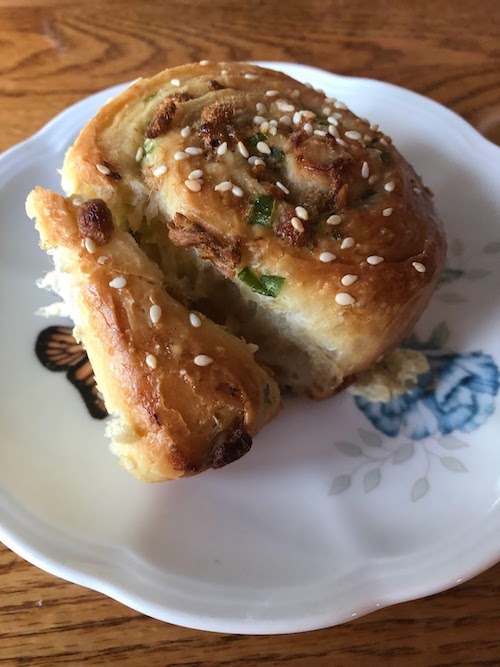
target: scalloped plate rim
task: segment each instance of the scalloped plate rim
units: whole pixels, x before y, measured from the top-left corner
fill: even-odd
[[[427,596],[451,588],[457,584],[457,577],[453,576],[434,585],[418,586],[419,590],[407,594],[387,589],[380,598],[356,603],[341,613],[322,614],[293,623],[270,619],[245,621],[240,619],[201,618],[140,599],[118,581],[113,581],[113,570],[107,573],[110,579],[104,580],[99,574],[99,565],[110,565],[106,560],[97,559],[94,567],[87,563],[87,572],[80,569],[71,558],[75,549],[74,544],[64,544],[62,548],[70,553],[70,563],[62,564],[45,551],[30,543],[30,537],[44,525],[24,508],[17,509],[23,528],[16,533],[16,502],[0,490],[0,508],[4,516],[0,526],[0,539],[7,546],[26,560],[56,576],[100,592],[154,618],[196,629],[220,632],[256,634],[277,634],[306,631],[328,627],[342,623],[383,607]],[[376,85],[383,88],[389,87],[399,94],[415,96],[421,104],[426,104],[435,113],[446,113],[453,122],[469,133],[468,137],[478,148],[478,142],[492,160],[500,149],[483,137],[459,115],[436,102],[419,94],[395,85],[371,79],[333,74],[321,69],[294,63],[262,62],[257,64],[278,69],[290,67],[297,68],[302,72],[346,80],[355,85]],[[9,160],[22,160],[21,150],[29,145],[33,146],[42,141],[85,104],[90,104],[105,93],[116,94],[128,84],[119,84],[103,91],[98,92],[75,103],[58,114],[32,136],[4,152],[0,157],[0,167],[8,167]],[[496,548],[484,553],[483,542],[500,529],[499,515],[494,517],[490,512],[490,519],[474,544],[468,544],[467,552],[475,552],[470,560],[475,561],[459,577],[459,581],[464,581],[480,573],[500,560],[500,539],[494,539]],[[124,575],[128,573],[129,564],[125,556],[123,560],[115,564]],[[49,530],[57,534],[57,526],[50,526]],[[373,566],[367,569],[373,573],[377,568]],[[357,589],[362,588],[364,584],[358,582]],[[482,552],[482,559],[475,553]],[[0,170],[2,182],[4,172]],[[385,579],[393,578],[388,574]]]

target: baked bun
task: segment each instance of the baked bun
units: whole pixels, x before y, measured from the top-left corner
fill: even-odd
[[[103,200],[89,200],[78,206],[56,194],[38,188],[28,196],[27,211],[36,221],[42,245],[53,257],[56,270],[44,281],[62,296],[75,323],[75,335],[86,349],[107,408],[113,418],[108,427],[112,448],[126,468],[145,481],[159,481],[194,474],[211,467],[219,468],[248,452],[254,435],[280,409],[279,389],[270,374],[253,359],[252,347],[198,313],[191,312],[167,293],[163,274],[139,247],[130,234],[114,225],[112,215]]]
[[[105,200],[118,226],[130,232],[164,272],[170,293],[259,347],[255,358],[273,369],[280,385],[316,398],[328,397],[370,366],[410,330],[431,296],[445,256],[445,239],[428,190],[383,132],[346,109],[345,105],[278,72],[242,63],[202,63],[169,69],[148,80],[139,80],[104,106],[82,132],[65,158],[62,183],[67,195]]]
[[[355,116],[341,103],[278,72],[246,64],[200,63],[169,69],[148,80],[141,79],[106,104],[87,125],[65,157],[61,179],[68,201],[41,190],[31,195],[27,208],[36,215],[43,245],[52,251],[64,298],[72,303],[77,334],[85,345],[108,409],[117,416],[119,435],[114,433],[113,448],[143,479],[161,479],[192,473],[239,456],[252,436],[279,408],[279,390],[264,366],[270,367],[281,387],[318,398],[329,397],[367,369],[407,334],[430,298],[445,257],[445,239],[427,187],[377,126]],[[114,228],[109,238],[97,228],[85,228],[85,216],[98,218],[103,206]],[[164,317],[155,325],[150,321],[150,305],[160,305]],[[197,367],[193,360],[202,353],[215,360],[207,367]],[[189,311],[195,310],[202,321],[200,329],[189,325]],[[109,283],[123,275],[127,286],[118,290]],[[242,338],[258,348],[253,358]]]

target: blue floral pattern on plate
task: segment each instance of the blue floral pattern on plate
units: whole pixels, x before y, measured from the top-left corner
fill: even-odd
[[[480,426],[494,412],[494,398],[497,394],[500,385],[498,368],[490,355],[479,352],[456,354],[431,352],[426,354],[430,369],[428,373],[419,377],[418,384],[402,395],[387,402],[372,402],[361,396],[355,396],[355,403],[378,430],[391,437],[402,435],[414,440],[420,440],[429,436],[449,434],[456,430],[463,432],[471,432]]]

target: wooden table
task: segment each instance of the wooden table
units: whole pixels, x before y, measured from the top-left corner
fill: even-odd
[[[230,0],[150,2],[85,0],[81,3],[31,0],[12,2],[0,0],[0,121],[0,150],[31,135],[60,110],[94,91],[177,64],[202,58],[226,60],[258,59],[301,62],[344,74],[380,78],[421,92],[458,112],[488,137],[500,143],[500,15],[497,2],[485,0],[433,0],[398,2],[364,0],[360,2],[305,0],[234,3]],[[341,627],[290,636],[249,637],[213,634],[174,627],[148,618],[98,594],[46,575],[5,548],[0,546],[0,665],[128,665],[147,666],[296,665],[303,667],[358,665],[500,665],[500,564],[456,589],[429,598],[385,609]]]

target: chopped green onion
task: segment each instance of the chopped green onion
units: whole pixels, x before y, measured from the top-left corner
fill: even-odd
[[[158,90],[150,94],[143,99],[143,103],[145,104],[151,100],[157,95],[159,91]]]
[[[271,146],[271,153],[264,158],[267,163],[273,165],[279,163],[283,161],[285,156],[284,152],[275,146]]]
[[[266,142],[267,140],[267,136],[260,132],[257,133],[249,137],[247,140],[252,146],[256,146],[259,142],[263,141]]]
[[[327,118],[323,118],[319,117],[320,118],[317,118],[315,122],[319,125],[329,125]]]
[[[250,224],[258,224],[266,227],[270,227],[275,205],[275,201],[273,197],[269,195],[259,195],[255,198],[249,220]]]
[[[261,282],[267,290],[269,297],[276,298],[280,292],[282,288],[285,281],[284,277],[269,275],[262,275],[260,279]]]
[[[259,278],[255,274],[250,267],[246,267],[238,273],[238,278],[248,286],[253,291],[260,294],[274,298],[276,298],[282,289],[285,279],[279,276],[263,275]]]
[[[146,138],[144,142],[144,150],[145,154],[148,154],[153,151],[156,146],[156,145],[153,139]]]

